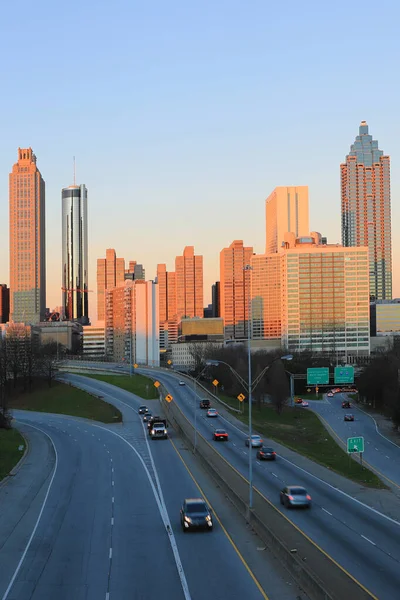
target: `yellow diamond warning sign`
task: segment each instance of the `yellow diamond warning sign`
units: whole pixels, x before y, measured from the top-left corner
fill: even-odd
[[[237,397],[240,402],[243,402],[245,398],[245,397],[241,392]]]
[[[155,381],[153,385],[157,388],[161,385],[159,381]]]
[[[169,404],[173,399],[172,395],[168,394],[165,398],[165,399]]]
[[[219,382],[217,379],[214,379],[212,383],[215,387],[218,386]]]

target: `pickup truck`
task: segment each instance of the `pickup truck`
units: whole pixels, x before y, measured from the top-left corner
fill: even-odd
[[[200,408],[203,409],[209,409],[211,407],[211,403],[209,399],[204,398],[200,400]]]
[[[167,426],[167,422],[166,419],[165,419],[160,416],[152,416],[147,422],[149,436],[154,424],[162,424],[165,428],[166,430]]]
[[[149,432],[151,439],[154,439],[159,438],[164,439],[168,437],[167,431],[166,424],[162,422],[154,422],[154,423]]]

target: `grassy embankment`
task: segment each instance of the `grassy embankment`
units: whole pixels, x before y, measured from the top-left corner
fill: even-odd
[[[265,406],[260,410],[253,405],[252,418],[252,423],[254,430],[266,437],[275,441],[348,478],[360,484],[374,488],[382,488],[386,487],[375,473],[364,467],[354,460],[349,458],[347,454],[335,441],[315,414],[306,408],[298,407],[285,407],[281,415],[277,414],[273,407]],[[239,408],[237,399],[219,393],[219,398],[234,408]],[[241,408],[245,412],[236,416],[243,422],[248,424],[248,403]]]
[[[0,481],[7,475],[8,475],[13,468],[18,462],[23,455],[26,444],[24,439],[16,429],[4,430],[6,429],[0,429]]]
[[[137,395],[146,400],[158,399],[158,393],[152,380],[145,376],[139,374],[135,374],[131,377],[128,375],[119,375],[91,374],[81,373],[81,375],[98,380],[114,385]]]

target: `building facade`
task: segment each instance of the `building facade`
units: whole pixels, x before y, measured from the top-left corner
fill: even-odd
[[[266,200],[266,254],[274,253],[278,252],[284,241],[284,237],[287,232],[291,232],[297,237],[309,234],[309,215],[308,186],[281,186],[274,189],[274,190]]]
[[[280,253],[274,253],[273,254],[253,255],[251,259],[251,293],[252,315],[252,329],[251,336],[253,340],[281,339],[282,329],[282,277],[281,268],[282,258]]]
[[[347,354],[368,355],[370,350],[369,333],[369,272],[368,247],[345,247],[338,245],[322,245],[320,234],[312,233],[305,237],[297,238],[292,234],[286,234],[285,248],[281,254],[282,344],[290,352],[300,352],[304,350],[334,353],[338,356],[347,356]]]
[[[106,259],[97,259],[97,316],[99,321],[105,321],[105,298],[106,290],[116,287],[124,285],[125,277],[125,258],[117,258],[116,253],[114,249],[106,249]]]
[[[89,324],[88,275],[88,223],[87,190],[85,185],[74,185],[62,189],[62,282],[63,314],[68,321],[76,321],[84,325]]]
[[[220,317],[220,281],[216,281],[212,286],[212,317],[217,318],[215,317]]]
[[[371,337],[380,336],[400,335],[400,298],[388,301],[378,301],[370,304],[370,319],[371,317],[370,329]]]
[[[226,339],[242,339],[247,337],[248,320],[250,301],[250,270],[245,270],[245,267],[250,264],[253,253],[253,247],[244,247],[242,240],[235,240],[228,248],[224,248],[220,253],[220,285],[219,289],[220,295],[220,315],[224,321]]]
[[[185,317],[193,318],[194,317],[203,317],[203,257],[200,255],[194,255],[194,246],[186,246],[182,256],[177,256],[175,262],[176,292],[176,309],[178,322]]]
[[[341,164],[341,201],[342,223],[342,242],[345,247],[360,246],[367,246],[369,250],[370,272],[370,301],[392,299],[392,255],[391,222],[390,173],[390,156],[383,156],[383,151],[379,150],[377,141],[372,139],[366,122],[362,121],[359,129],[359,133],[351,147],[345,163]]]
[[[178,338],[178,325],[176,299],[176,276],[175,272],[168,272],[165,264],[157,264],[157,281],[159,293],[159,313],[160,335],[160,348],[164,350],[170,347],[171,343],[176,343]]]
[[[14,322],[37,323],[44,320],[46,305],[46,265],[45,242],[45,183],[36,164],[36,157],[31,148],[18,148],[18,161],[13,166],[12,171],[9,176],[9,189],[10,281],[10,320]]]
[[[9,321],[10,307],[10,291],[6,284],[0,284],[0,323],[6,323]]]
[[[134,281],[126,280],[125,285],[106,290],[106,354],[115,361],[121,361],[154,366],[160,366],[159,326],[158,286],[155,282],[142,280]]]
[[[91,325],[83,327],[83,355],[88,360],[101,361],[105,359],[106,355],[105,332],[105,325]]]

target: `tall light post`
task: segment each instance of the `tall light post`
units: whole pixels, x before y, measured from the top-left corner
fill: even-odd
[[[248,303],[248,319],[247,323],[248,335],[248,383],[249,419],[249,491],[249,511],[253,505],[253,487],[252,482],[253,478],[252,459],[252,380],[251,357],[251,337],[252,319],[252,315],[251,292]],[[244,272],[251,272],[252,266],[248,264],[243,269]]]
[[[228,367],[232,373],[247,392],[248,396],[249,406],[249,463],[248,471],[249,487],[249,507],[248,505],[249,512],[253,507],[253,480],[252,457],[252,445],[251,441],[252,431],[252,423],[251,419],[252,413],[252,393],[255,389],[265,374],[270,368],[275,361],[280,360],[284,360],[291,361],[294,355],[285,355],[274,359],[264,368],[254,380],[252,380],[251,363],[251,355],[249,351],[249,363],[248,367],[249,379],[248,381],[244,380],[230,364],[223,361],[217,360],[209,360],[206,362],[206,366],[218,366],[222,364]]]
[[[208,367],[209,366],[208,362],[204,367],[194,380],[194,442],[193,453],[195,453],[197,448],[197,383],[201,376]]]

